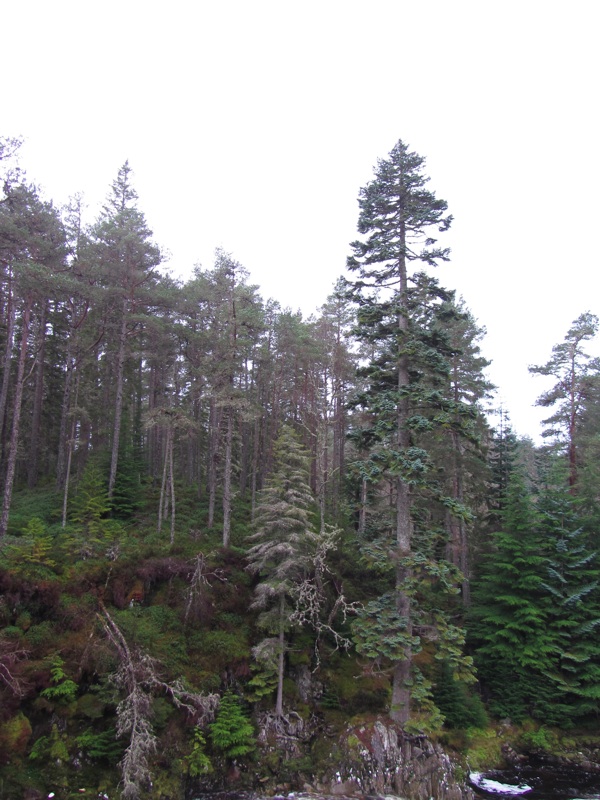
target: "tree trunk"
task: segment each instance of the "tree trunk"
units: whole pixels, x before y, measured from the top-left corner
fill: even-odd
[[[61,414],[56,472],[56,488],[61,491],[64,487],[66,478],[66,462],[70,456],[70,448],[67,441],[68,418],[70,410],[72,384],[74,369],[74,361],[71,350],[71,346],[72,332],[67,345],[66,370],[61,409]]]
[[[257,414],[254,425],[254,432],[252,454],[252,466],[251,489],[251,521],[253,522],[255,517],[256,501],[258,486],[258,479],[260,444],[261,429],[260,416]]]
[[[118,464],[120,440],[120,435],[123,401],[124,368],[127,332],[127,300],[124,298],[123,302],[121,326],[116,369],[117,369],[116,380],[115,412],[112,445],[111,462],[108,489],[108,498],[112,501],[116,479]]]
[[[278,717],[283,717],[283,689],[284,667],[285,645],[285,595],[281,593],[280,597],[279,620],[279,643],[278,666],[278,678],[276,704],[275,712]]]
[[[168,504],[167,495],[168,470],[169,450],[170,430],[167,429],[165,438],[163,462],[162,476],[159,503],[158,516],[157,531],[161,533],[163,519],[166,514],[166,508]]]
[[[366,479],[362,478],[360,486],[359,514],[358,519],[358,532],[359,536],[363,536],[365,532],[366,528],[367,499],[368,497],[368,484]]]
[[[467,532],[464,520],[447,511],[446,527],[449,533],[449,539],[446,549],[446,559],[462,572],[461,592],[464,605],[468,605],[470,598],[469,576],[468,572],[469,568]],[[456,431],[451,431],[450,435],[452,459],[452,498],[462,505],[464,499],[463,490],[462,456],[463,448],[459,435]]]
[[[168,452],[169,460],[170,489],[171,495],[171,516],[170,539],[170,544],[173,545],[175,537],[175,515],[176,511],[175,506],[174,468],[174,430],[170,431]]]
[[[410,680],[412,668],[412,649],[410,642],[412,635],[411,598],[407,593],[406,588],[412,576],[412,570],[401,561],[410,556],[412,547],[411,534],[411,499],[408,485],[400,475],[396,482],[396,556],[398,560],[396,571],[396,609],[400,617],[405,620],[405,633],[407,641],[400,660],[394,665],[391,711],[389,716],[402,727],[410,719]],[[401,395],[410,382],[408,358],[404,351],[408,329],[407,306],[407,271],[404,251],[406,243],[405,223],[401,220],[400,227],[401,255],[399,261],[399,289],[397,299],[399,305],[397,314],[399,355],[397,365],[397,382],[399,394],[396,417],[397,430],[396,437],[398,452],[404,452],[410,445],[410,436],[406,425],[409,413],[408,399]]]
[[[47,303],[44,302],[40,316],[39,340],[37,346],[35,380],[29,454],[27,469],[27,481],[29,490],[37,486],[39,465],[41,421],[44,391],[44,369],[45,363],[46,329]]]
[[[212,528],[214,524],[214,517],[216,497],[217,477],[218,446],[219,434],[219,414],[214,396],[211,396],[210,400],[209,417],[208,446],[208,492],[209,496],[208,513],[208,519],[207,528]]]
[[[6,345],[4,359],[2,385],[0,391],[0,445],[1,453],[0,464],[4,465],[4,453],[5,437],[7,433],[8,422],[6,413],[8,401],[8,393],[10,382],[14,340],[14,330],[16,314],[16,306],[12,292],[12,288],[9,284],[8,295],[8,301],[6,341]]]
[[[231,489],[232,467],[233,431],[233,409],[230,405],[227,415],[227,422],[225,446],[225,453],[223,483],[223,547],[229,547],[231,531]]]
[[[27,354],[30,319],[33,300],[30,296],[26,301],[21,328],[21,342],[16,381],[14,402],[12,414],[13,422],[11,437],[9,445],[5,483],[4,489],[2,515],[0,519],[0,537],[4,536],[7,530],[11,503],[18,448],[21,411],[25,377],[25,365]]]
[[[411,600],[406,591],[406,586],[412,575],[410,568],[402,564],[401,560],[411,554],[411,528],[409,487],[403,480],[398,479],[396,490],[397,538],[397,557],[399,561],[396,571],[396,609],[400,617],[405,620],[405,633],[408,642],[412,636]],[[410,718],[410,683],[412,663],[412,649],[409,642],[404,646],[402,657],[394,666],[392,696],[390,715],[391,719],[403,727]]]
[[[73,450],[75,442],[76,424],[76,419],[74,415],[71,424],[70,435],[64,445],[67,449],[67,453],[66,466],[64,470],[63,491],[62,528],[66,527],[67,512],[71,470],[72,458]],[[77,406],[80,373],[78,373],[76,378],[75,387],[75,401],[74,405]],[[67,405],[71,402],[67,397]],[[65,399],[63,395],[63,403]]]

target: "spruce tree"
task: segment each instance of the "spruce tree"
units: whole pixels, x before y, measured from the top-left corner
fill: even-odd
[[[600,561],[597,553],[591,546],[574,498],[562,486],[549,484],[542,489],[539,500],[540,526],[548,555],[547,574],[542,586],[551,596],[550,625],[557,634],[559,645],[553,667],[548,672],[548,677],[553,685],[552,705],[548,710],[562,726],[579,721],[587,716],[597,716],[600,706],[600,643],[598,639],[600,628]]]
[[[552,689],[543,674],[552,668],[559,645],[556,631],[550,628],[552,602],[543,584],[547,576],[547,559],[534,500],[521,473],[515,469],[510,479],[502,526],[492,537],[491,549],[484,559],[474,586],[469,631],[479,677],[490,698],[490,708],[495,715],[520,721],[526,716],[542,717],[546,709]]]

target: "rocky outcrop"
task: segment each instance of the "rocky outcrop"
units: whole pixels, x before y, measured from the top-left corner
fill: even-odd
[[[473,793],[470,787],[463,782],[460,771],[444,751],[424,736],[413,736],[404,734],[392,725],[379,721],[349,728],[340,738],[336,751],[331,753],[331,763],[336,763],[336,773],[327,776],[315,788],[321,793],[341,796],[394,794],[412,800],[473,800]]]

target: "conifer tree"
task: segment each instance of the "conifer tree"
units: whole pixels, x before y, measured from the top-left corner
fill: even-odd
[[[358,304],[356,336],[371,352],[370,364],[361,371],[365,386],[355,402],[367,424],[351,433],[364,457],[360,469],[372,489],[371,496],[384,496],[393,516],[387,524],[393,543],[381,544],[380,551],[392,549],[395,573],[392,591],[375,602],[370,622],[389,621],[382,628],[394,628],[394,645],[386,654],[393,664],[392,719],[404,726],[409,720],[414,653],[418,651],[420,639],[413,623],[416,602],[415,561],[417,554],[413,516],[417,497],[424,493],[435,468],[428,453],[420,444],[420,435],[433,429],[437,412],[448,400],[442,392],[448,376],[451,347],[438,322],[442,307],[452,296],[422,271],[424,267],[432,267],[449,258],[449,249],[437,246],[437,233],[446,231],[451,223],[446,203],[425,187],[429,179],[423,174],[424,158],[409,150],[406,144],[399,140],[387,158],[378,162],[373,180],[360,191],[358,230],[364,238],[352,243],[353,255],[348,258],[348,269],[357,275],[348,286],[348,295]],[[363,652],[370,652],[378,637],[373,636],[369,620],[364,618],[362,627],[368,638],[362,642]],[[433,553],[432,531],[428,534],[426,525],[420,536],[429,557]],[[355,629],[360,640],[360,622]]]
[[[563,726],[567,720],[578,721],[587,716],[596,715],[600,709],[600,643],[598,639],[600,628],[600,560],[597,552],[592,549],[576,504],[562,482],[558,486],[550,483],[541,490],[538,505],[540,516],[540,529],[545,541],[548,556],[546,577],[542,585],[551,596],[550,625],[557,635],[558,645],[554,666],[547,674],[553,688],[552,701],[546,713],[546,718],[551,717]]]
[[[111,344],[112,356],[108,361],[108,366],[115,365],[111,381],[106,374],[105,380],[114,384],[114,414],[112,427],[111,456],[108,486],[109,500],[113,497],[121,448],[121,428],[125,396],[126,361],[129,355],[131,337],[137,334],[144,324],[143,315],[150,303],[149,290],[155,281],[155,268],[161,263],[161,254],[158,247],[151,241],[152,233],[148,227],[144,215],[137,207],[138,196],[132,184],[132,170],[126,161],[112,185],[107,202],[100,218],[93,230],[95,258],[106,287],[106,324],[111,333]]]
[[[579,463],[577,438],[582,422],[582,415],[586,402],[592,395],[597,396],[600,379],[600,358],[593,358],[584,349],[585,344],[597,335],[599,324],[598,316],[586,311],[574,320],[562,343],[555,345],[552,349],[552,357],[545,365],[530,366],[529,370],[534,374],[555,377],[556,383],[538,398],[537,405],[554,409],[552,415],[543,421],[546,426],[542,436],[553,438],[557,446],[566,452],[569,466],[568,483],[574,493],[578,478]]]
[[[540,716],[545,711],[551,689],[543,674],[551,669],[559,646],[556,631],[550,628],[552,602],[543,584],[547,577],[547,563],[537,510],[522,474],[516,469],[511,475],[501,529],[493,534],[491,551],[484,558],[474,587],[469,629],[479,677],[491,698],[490,706],[493,713],[519,721],[526,716]]]
[[[215,749],[221,752],[229,759],[233,760],[251,753],[255,748],[254,730],[244,711],[239,698],[231,692],[227,692],[221,700],[215,721],[209,725],[211,741]]]
[[[458,508],[480,508],[487,498],[488,480],[486,449],[488,426],[484,412],[484,403],[490,396],[493,387],[483,372],[490,362],[482,357],[479,343],[485,333],[462,302],[451,300],[438,315],[439,335],[447,338],[451,351],[447,357],[449,369],[444,395],[447,401],[440,406],[436,414],[436,426],[424,439],[433,459],[444,475],[443,484],[448,500],[444,507],[444,527],[447,532],[446,557],[462,574],[462,598],[465,605],[469,605],[471,564],[473,551],[473,517],[465,513],[452,513]]]
[[[0,473],[3,479],[3,500],[0,518],[0,537],[6,533],[16,471],[21,432],[22,409],[31,358],[33,329],[50,297],[59,290],[59,276],[66,257],[65,234],[61,219],[52,204],[43,201],[35,188],[24,184],[5,186],[6,196],[0,205],[0,266],[7,303],[7,328],[0,395]],[[45,340],[45,329],[40,334],[40,341]],[[9,403],[12,382],[12,408]],[[16,374],[12,368],[13,359],[16,363]],[[40,382],[39,393],[43,387]]]
[[[278,680],[275,714],[281,717],[283,713],[283,681],[286,646],[285,635],[291,625],[290,620],[294,609],[291,600],[295,588],[308,572],[311,552],[318,540],[310,517],[315,505],[308,483],[308,457],[291,428],[284,426],[275,444],[275,459],[273,471],[260,495],[256,510],[255,524],[256,532],[249,537],[254,543],[248,553],[248,569],[259,576],[253,607],[261,610],[259,625],[272,637],[263,642],[258,651],[276,666]]]

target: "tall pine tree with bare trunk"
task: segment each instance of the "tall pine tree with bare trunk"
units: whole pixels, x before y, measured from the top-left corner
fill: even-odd
[[[149,291],[156,283],[156,268],[162,260],[159,248],[151,241],[152,233],[148,227],[143,214],[137,207],[138,196],[132,184],[132,170],[126,161],[114,181],[101,217],[93,230],[94,247],[96,263],[106,282],[109,307],[107,314],[107,325],[110,329],[112,351],[110,361],[114,366],[112,381],[114,388],[114,412],[112,429],[110,469],[108,487],[109,499],[113,497],[117,473],[121,441],[121,425],[125,400],[127,360],[130,354],[130,340],[139,333],[144,323],[143,316],[150,303]]]

